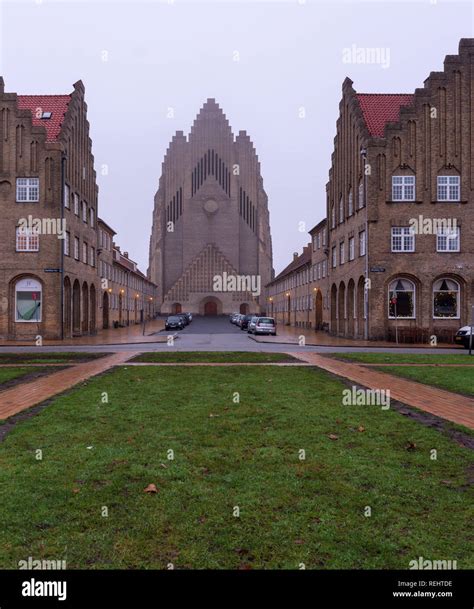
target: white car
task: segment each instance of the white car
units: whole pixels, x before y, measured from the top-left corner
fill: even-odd
[[[465,348],[469,348],[469,344],[470,340],[471,332],[472,331],[471,326],[464,326],[458,330],[455,336],[454,341],[458,344],[462,344]],[[472,338],[472,346],[474,350],[474,335]]]

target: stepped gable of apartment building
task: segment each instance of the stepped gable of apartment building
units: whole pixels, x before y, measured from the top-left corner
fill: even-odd
[[[105,323],[97,318],[106,289],[102,286],[103,275],[98,267],[101,255],[107,258],[106,249],[98,241],[98,192],[85,98],[85,90],[81,81],[76,82],[70,94],[44,95],[21,95],[5,92],[4,80],[0,78],[0,200],[3,221],[0,225],[0,337],[21,340],[36,340],[37,335],[49,339],[92,334]]]
[[[96,327],[96,296],[97,292],[96,241],[97,189],[83,84],[78,81],[70,94],[46,95],[21,95],[6,92],[2,78],[0,84],[0,193],[2,208],[1,241],[0,299],[3,304],[0,311],[0,336],[25,339],[40,335],[47,338],[94,332]],[[62,302],[64,302],[64,328],[62,328]],[[29,222],[24,227],[23,219]]]
[[[445,57],[443,71],[431,73],[422,87],[411,93],[381,94],[356,93],[349,78],[344,83],[327,191],[327,212],[329,227],[330,288],[330,328],[332,333],[347,336],[391,339],[397,332],[408,339],[426,341],[432,336],[448,340],[459,326],[468,322],[472,299],[474,235],[470,220],[474,183],[474,142],[472,136],[474,110],[473,39],[462,39],[459,45],[459,54]],[[451,222],[448,233],[437,221]]]

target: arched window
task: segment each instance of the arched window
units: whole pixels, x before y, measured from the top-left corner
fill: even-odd
[[[32,278],[24,278],[17,281],[15,285],[15,322],[33,322],[37,323],[41,321],[42,289],[40,282]]]
[[[364,184],[363,179],[360,179],[359,183],[358,192],[358,208],[360,209],[364,207]]]
[[[390,283],[388,295],[389,303],[389,318],[392,319],[403,318],[408,319],[416,317],[415,308],[415,286],[413,282],[404,278],[398,278]]]
[[[442,278],[434,283],[433,288],[433,318],[459,318],[460,302],[460,285],[455,281],[448,278]]]
[[[349,191],[348,198],[348,216],[352,216],[353,214],[353,200],[352,187]]]

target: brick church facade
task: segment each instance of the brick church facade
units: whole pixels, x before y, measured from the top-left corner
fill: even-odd
[[[264,287],[273,277],[268,201],[263,185],[258,158],[249,136],[242,130],[235,138],[227,119],[215,100],[209,98],[197,116],[188,138],[179,130],[173,138],[165,156],[154,206],[148,277],[158,285],[158,299],[163,314],[184,311],[210,315],[234,312],[259,312],[265,309]]]

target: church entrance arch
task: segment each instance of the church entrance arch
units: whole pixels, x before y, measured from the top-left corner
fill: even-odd
[[[204,298],[201,302],[199,308],[199,314],[207,316],[214,316],[222,314],[222,303],[218,298],[209,296],[211,297]]]

